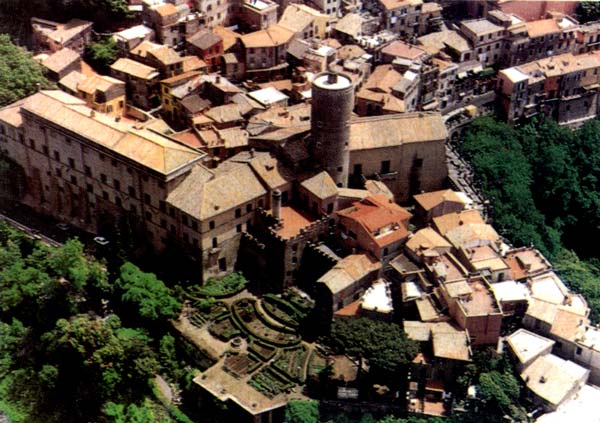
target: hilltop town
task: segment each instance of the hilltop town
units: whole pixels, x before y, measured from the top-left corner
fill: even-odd
[[[321,400],[321,421],[335,421],[337,411],[359,416],[465,419],[554,422],[594,415],[600,393],[600,332],[590,319],[590,307],[584,295],[571,291],[536,245],[517,245],[498,233],[490,217],[489,202],[474,183],[474,176],[456,148],[472,120],[490,114],[514,126],[542,116],[574,130],[598,117],[600,97],[600,21],[578,22],[578,1],[325,0],[129,0],[127,26],[102,34],[80,16],[62,23],[34,16],[30,21],[32,55],[52,84],[0,109],[0,158],[20,170],[10,182],[13,200],[31,214],[89,234],[97,249],[106,254],[124,233],[133,234],[137,244],[130,250],[181,259],[186,268],[164,268],[164,273],[192,275],[180,292],[184,307],[171,326],[197,359],[192,384],[199,398],[227,404],[236,421],[273,422],[292,421],[289,404]],[[92,44],[104,44],[113,52],[108,64],[93,67],[85,60]],[[485,362],[488,372],[473,369]],[[163,389],[175,398],[177,389]]]

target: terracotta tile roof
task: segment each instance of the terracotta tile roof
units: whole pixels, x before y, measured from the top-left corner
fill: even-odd
[[[238,154],[229,159],[231,161],[249,163],[252,169],[258,176],[263,183],[271,190],[281,187],[294,181],[296,177],[295,173],[281,161],[267,152],[253,152],[245,151]]]
[[[189,113],[194,114],[202,111],[210,107],[211,105],[210,101],[201,97],[196,94],[188,96],[181,100],[181,104]]]
[[[291,4],[286,7],[278,23],[279,25],[297,33],[301,32],[311,25],[314,21],[315,18],[313,14],[311,14],[294,4]]]
[[[333,180],[327,172],[323,171],[301,182],[300,186],[316,196],[316,197],[320,199],[324,199],[332,197],[338,195],[338,188]]]
[[[406,244],[406,248],[420,255],[423,251],[438,248],[451,250],[452,245],[444,238],[441,235],[431,228],[423,228],[412,235],[408,240]]]
[[[240,107],[236,104],[228,104],[211,108],[203,113],[214,121],[218,123],[223,123],[243,121],[243,118],[240,112]]]
[[[292,30],[276,24],[269,27],[269,28],[246,34],[241,37],[242,42],[246,48],[259,48],[274,47],[286,44],[291,40],[294,35]]]
[[[426,48],[429,52],[433,53],[436,49],[438,51],[448,47],[462,53],[471,50],[472,48],[468,40],[457,32],[452,30],[443,31],[431,33],[417,38],[417,41]]]
[[[187,72],[200,70],[203,71],[209,67],[203,60],[196,56],[182,56],[183,66],[183,73]]]
[[[359,36],[362,32],[363,18],[359,15],[355,13],[347,13],[339,20],[333,25],[336,31],[349,35],[355,38]]]
[[[119,80],[108,76],[100,75],[95,75],[86,78],[79,82],[77,89],[86,93],[91,94],[95,93],[96,91],[105,92],[117,86],[121,86],[124,90],[125,83]]]
[[[77,85],[87,77],[82,72],[72,71],[67,75],[60,80],[58,84],[73,93],[77,93]]]
[[[522,279],[539,274],[551,268],[551,264],[547,260],[539,251],[533,248],[519,248],[507,252],[505,258],[506,263],[509,265],[510,271],[510,278],[516,280]]]
[[[457,193],[450,189],[446,189],[448,190],[443,190],[415,195],[413,198],[424,210],[430,210],[435,207],[445,202],[452,202],[459,203],[464,205],[464,201]]]
[[[350,150],[360,150],[401,145],[405,143],[422,142],[435,142],[444,141],[447,137],[447,130],[440,113],[405,113],[399,114],[361,118],[356,119],[351,122],[350,141]]]
[[[141,63],[131,59],[125,58],[120,58],[110,66],[112,70],[121,72],[135,77],[141,79],[150,80],[158,77],[159,75],[158,70],[154,68]]]
[[[382,247],[408,236],[407,222],[412,215],[407,211],[395,203],[384,195],[368,196],[363,200],[354,203],[353,206],[336,212],[339,217],[356,221],[366,232],[371,239],[378,245]]]
[[[362,279],[375,272],[378,272],[381,267],[381,263],[367,254],[353,254],[344,258],[335,265],[316,282],[325,284],[333,295],[340,292]]]
[[[229,49],[237,44],[237,40],[241,38],[241,34],[230,30],[221,26],[216,26],[218,27],[213,28],[213,32],[218,35],[223,39],[223,48],[226,53]]]
[[[265,195],[266,191],[247,164],[237,164],[233,166],[229,166],[223,170],[215,169],[214,173],[200,165],[196,165],[191,172],[168,196],[167,202],[195,218],[202,221],[229,211]]]
[[[487,224],[465,224],[448,231],[444,236],[456,247],[464,246],[472,242],[476,242],[480,241],[493,243],[499,240],[499,236],[492,226]]]
[[[218,130],[219,135],[223,142],[224,147],[228,149],[240,147],[248,147],[248,134],[245,130],[238,126],[234,127]]]
[[[390,93],[392,91],[392,87],[396,85],[402,78],[402,74],[395,70],[392,65],[380,65],[375,68],[363,86],[359,93],[367,89],[371,91]]]
[[[59,73],[64,69],[71,65],[75,62],[81,60],[81,56],[76,52],[68,48],[62,48],[62,49],[52,54],[48,57],[42,61],[42,65],[51,71]]]
[[[187,130],[177,133],[171,135],[171,138],[175,139],[180,142],[192,148],[196,149],[200,149],[204,146],[200,137],[192,130]]]
[[[541,20],[526,22],[525,23],[529,37],[533,38],[542,36],[553,33],[557,33],[561,31],[561,29],[558,24],[554,19],[545,19]]]
[[[441,235],[444,235],[451,230],[459,226],[466,224],[485,224],[485,222],[478,210],[467,210],[457,213],[452,213],[433,218],[433,222],[434,226]]]
[[[60,24],[55,31],[51,32],[48,36],[55,41],[63,44],[85,31],[94,24],[91,22],[78,19],[73,19],[65,24]]]
[[[200,49],[204,50],[208,49],[217,44],[223,41],[223,38],[219,35],[207,29],[205,29],[197,32],[188,38],[187,41],[190,44]]]
[[[184,73],[168,78],[161,80],[161,84],[168,85],[166,86],[174,87],[193,79],[201,76],[203,74],[199,71],[192,71]]]
[[[146,57],[149,51],[156,49],[161,47],[161,44],[158,44],[147,40],[142,42],[138,45],[130,50],[130,53],[134,55],[142,57]]]
[[[334,315],[337,316],[353,317],[360,316],[361,306],[361,300],[357,300],[340,309],[335,312]]]
[[[477,36],[486,35],[490,33],[502,31],[503,27],[497,25],[486,19],[476,19],[478,20],[464,21],[460,23],[462,27],[466,28],[472,32]]]
[[[382,49],[380,53],[396,57],[405,58],[412,61],[416,60],[423,57],[427,55],[426,51],[420,48],[399,40],[395,40],[390,43]]]
[[[150,50],[146,53],[156,58],[160,62],[164,65],[169,65],[181,62],[184,60],[180,57],[178,53],[174,50],[168,46],[164,45],[154,49]]]
[[[332,38],[323,39],[321,43],[326,46],[328,46],[337,50],[338,48],[339,50],[342,46],[342,44],[336,39]]]
[[[584,333],[585,335],[586,325],[590,323],[587,318],[578,313],[566,308],[558,308],[553,322],[551,327],[550,334],[566,340],[573,341],[583,338]]]
[[[366,51],[359,46],[354,44],[350,44],[342,46],[338,49],[337,55],[338,59],[358,58],[366,54]]]
[[[95,117],[91,117],[91,109],[87,108],[82,100],[59,91],[42,91],[31,96],[31,101],[24,103],[22,109],[56,124],[112,151],[164,175],[168,175],[185,166],[201,159],[202,154],[180,145],[159,134],[147,130],[142,127],[138,129],[129,124],[121,122],[117,123],[101,114],[96,113]]]
[[[173,4],[169,3],[165,3],[153,9],[161,16],[164,17],[170,16],[175,14],[179,14],[177,9]]]
[[[423,4],[423,0],[379,0],[382,5],[388,10],[394,10],[398,8],[403,7],[414,6]]]

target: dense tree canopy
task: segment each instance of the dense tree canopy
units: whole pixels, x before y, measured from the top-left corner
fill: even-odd
[[[138,267],[130,263],[126,263],[121,267],[119,279],[114,283],[121,294],[121,300],[126,303],[135,306],[140,316],[153,321],[160,320],[164,320],[177,317],[181,309],[181,303],[173,297],[170,289],[166,287],[164,283],[156,278],[154,274],[142,272]]]
[[[510,242],[517,246],[533,244],[556,263],[556,267],[565,281],[575,290],[584,293],[592,309],[592,320],[600,320],[600,261],[596,260],[597,254],[596,240],[600,237],[600,215],[597,211],[600,207],[600,121],[594,120],[575,131],[560,127],[553,120],[537,119],[517,129],[489,118],[482,118],[474,121],[459,147],[473,166],[479,183],[492,205],[493,224]],[[586,259],[580,261],[578,255]]]
[[[49,84],[44,76],[41,65],[34,61],[30,55],[22,49],[13,44],[9,36],[5,34],[0,34],[0,107],[12,103],[33,93],[40,87],[45,87]]]
[[[102,422],[169,422],[145,397],[151,393],[148,381],[161,369],[182,378],[187,375],[172,336],[161,334],[161,341],[153,339],[151,330],[170,317],[176,316],[180,306],[161,281],[130,264],[124,266],[118,283],[111,284],[103,264],[85,256],[82,243],[76,240],[69,241],[59,248],[51,247],[33,240],[0,221],[0,411],[6,413],[13,423],[39,423],[95,421]],[[128,309],[123,320],[105,307],[107,303],[115,308]],[[168,412],[162,407],[163,414]]]
[[[415,342],[407,338],[401,327],[396,324],[377,321],[365,318],[347,319],[335,320],[331,327],[330,342],[333,348],[343,353],[362,359],[367,359],[374,369],[390,373],[390,378],[398,370],[411,361],[419,350]]]
[[[288,403],[285,414],[286,421],[290,423],[318,423],[319,419],[319,401],[292,400]]]
[[[103,39],[89,44],[85,52],[85,58],[90,65],[99,72],[103,74],[110,74],[110,65],[117,60],[118,52],[115,40],[111,37],[107,37]]]

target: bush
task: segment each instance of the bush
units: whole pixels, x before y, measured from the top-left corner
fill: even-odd
[[[209,278],[204,285],[195,289],[195,293],[202,296],[220,298],[228,297],[236,294],[244,289],[247,283],[247,281],[241,273],[234,272],[220,279],[214,278]]]

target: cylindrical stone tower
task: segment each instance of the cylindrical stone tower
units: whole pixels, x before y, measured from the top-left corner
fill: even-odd
[[[282,195],[282,194],[279,189],[275,189],[272,193],[272,214],[274,218],[279,219],[281,218]]]
[[[351,116],[354,105],[354,87],[350,77],[332,72],[325,72],[316,76],[312,83],[311,131],[312,135],[311,148],[313,159],[323,170],[327,171],[338,186],[346,187],[348,182],[350,123]]]

